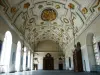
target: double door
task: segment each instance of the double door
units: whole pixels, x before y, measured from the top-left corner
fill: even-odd
[[[43,70],[54,70],[54,61],[53,57],[45,57],[43,60]]]

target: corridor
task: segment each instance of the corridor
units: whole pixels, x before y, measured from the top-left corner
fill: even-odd
[[[100,75],[100,24],[100,0],[0,0],[0,75]],[[95,73],[95,71],[99,72],[99,73]],[[37,70],[39,71],[34,71]]]
[[[94,73],[82,72],[76,72],[63,70],[58,71],[60,70],[53,70],[49,71],[45,70],[40,70],[36,71],[30,71],[18,72],[14,73],[0,74],[1,75],[100,75],[100,71],[99,73],[93,72]]]

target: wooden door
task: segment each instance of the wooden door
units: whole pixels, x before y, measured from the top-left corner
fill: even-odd
[[[47,53],[43,60],[43,70],[54,70],[54,60],[52,56],[51,58],[51,54]]]

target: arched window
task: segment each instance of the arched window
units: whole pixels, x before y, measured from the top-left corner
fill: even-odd
[[[26,70],[26,50],[27,52],[26,47],[24,47],[24,51],[23,58],[23,70]]]
[[[16,54],[16,58],[15,67],[16,71],[20,71],[20,66],[21,54],[21,45],[20,41],[18,41],[17,46]]]
[[[100,61],[99,56],[99,49],[98,49],[96,41],[95,36],[93,36],[93,45],[94,53],[96,61],[96,65],[100,65],[100,62],[99,59]]]
[[[9,68],[10,60],[11,51],[12,41],[12,36],[10,32],[11,31],[7,31],[5,34],[5,37],[3,43],[1,57],[1,65],[3,65],[3,68],[4,72],[9,72]]]
[[[31,53],[31,62],[30,60],[31,64],[31,70],[33,70],[33,53]]]
[[[30,51],[28,51],[28,69],[30,69]]]

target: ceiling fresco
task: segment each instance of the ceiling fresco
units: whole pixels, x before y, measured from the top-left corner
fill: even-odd
[[[18,29],[25,39],[30,45],[32,47],[38,43],[39,41],[48,40],[52,40],[58,43],[63,48],[68,45],[73,38],[73,34],[74,32],[76,38],[82,31],[82,29],[92,21],[93,21],[97,14],[100,13],[100,0],[0,0],[0,10],[7,18],[12,25],[14,27]]]
[[[43,10],[41,15],[41,19],[45,21],[52,21],[56,19],[57,15],[56,11],[54,9],[50,8],[47,8]]]

